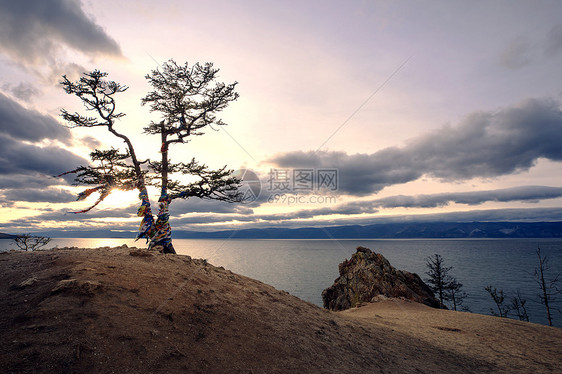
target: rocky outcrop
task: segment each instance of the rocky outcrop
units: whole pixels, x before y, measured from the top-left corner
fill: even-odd
[[[352,255],[351,259],[339,264],[339,276],[331,287],[324,290],[322,294],[324,308],[332,310],[343,310],[355,307],[358,303],[374,301],[380,295],[395,298],[403,298],[425,304],[429,306],[439,308],[439,303],[432,291],[417,274],[399,270],[393,267],[386,258],[379,254],[372,252],[369,248],[358,247],[356,253]]]

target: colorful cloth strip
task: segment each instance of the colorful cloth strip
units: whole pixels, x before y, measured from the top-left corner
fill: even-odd
[[[100,203],[110,194],[111,190],[112,189],[107,189],[103,190],[98,199],[93,205],[86,209],[79,211],[72,212],[70,213],[76,214],[85,213],[89,211],[99,204]],[[87,194],[86,197],[90,194],[97,190],[98,190],[103,188],[107,186],[102,186],[95,189],[90,189],[95,191],[92,191]],[[78,200],[81,200],[85,198],[80,196],[82,193],[81,193],[78,198]],[[89,190],[87,190],[83,192],[84,193],[88,191]]]
[[[85,199],[93,193],[105,187],[105,185],[104,185],[88,189],[82,192],[80,192],[77,198],[77,201],[80,201]]]
[[[143,218],[139,227],[139,232],[136,239],[144,238],[149,241],[153,235],[154,227],[154,221],[146,188],[143,188],[139,194],[139,198],[142,201],[137,213],[138,216]]]
[[[171,243],[171,228],[169,222],[169,210],[168,210],[171,200],[165,192],[163,192],[159,200],[159,211],[157,215],[157,220],[154,226],[154,232],[150,240],[149,249],[157,245],[160,245],[164,247]]]

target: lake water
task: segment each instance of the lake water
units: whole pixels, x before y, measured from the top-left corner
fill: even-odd
[[[490,314],[490,308],[496,306],[483,288],[489,284],[504,292],[509,301],[518,289],[527,301],[526,307],[531,321],[546,324],[546,312],[538,297],[539,289],[533,275],[538,262],[536,250],[540,246],[542,254],[548,256],[551,269],[548,274],[552,277],[562,271],[562,239],[432,239],[346,240],[255,240],[235,239],[219,240],[189,239],[174,239],[174,245],[178,253],[206,259],[215,266],[222,266],[232,271],[264,282],[322,307],[321,291],[330,286],[338,275],[338,264],[352,256],[357,246],[364,246],[384,255],[395,268],[419,274],[423,279],[427,270],[425,263],[427,257],[437,253],[444,258],[446,266],[452,266],[451,274],[464,284],[464,289],[468,296],[463,303],[473,312]],[[144,242],[130,239],[53,239],[47,247],[64,246],[91,247],[128,245],[142,247]],[[562,312],[552,310],[554,324],[562,328]],[[553,307],[562,309],[562,294]],[[6,248],[9,241],[0,241],[0,246]]]

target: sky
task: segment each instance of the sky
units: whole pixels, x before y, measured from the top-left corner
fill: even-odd
[[[150,88],[145,76],[171,58],[180,63],[213,62],[223,83],[236,82],[240,97],[219,115],[228,125],[170,149],[172,161],[189,161],[193,157],[214,168],[226,166],[245,175],[245,189],[257,195],[255,201],[242,204],[194,200],[176,200],[171,204],[172,229],[206,231],[239,228],[324,226],[409,221],[562,221],[562,2],[558,1],[239,1],[178,1],[34,0],[0,2],[0,231],[10,233],[110,229],[116,231],[135,231],[140,221],[135,212],[139,202],[136,192],[116,191],[89,213],[73,214],[97,200],[75,201],[81,188],[72,185],[72,177],[53,177],[89,162],[89,151],[124,145],[104,129],[67,128],[59,113],[63,109],[85,113],[78,99],[63,92],[60,82],[63,74],[74,80],[95,68],[108,73],[110,79],[130,87],[117,98],[118,109],[127,114],[115,126],[130,137],[141,158],[159,158],[159,138],[141,133],[143,127],[159,117],[139,104]],[[159,192],[149,191],[154,200]]]

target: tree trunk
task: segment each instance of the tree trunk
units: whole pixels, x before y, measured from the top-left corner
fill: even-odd
[[[162,253],[168,253],[177,254],[172,244],[171,231],[171,227],[169,223],[169,214],[168,210],[171,199],[167,196],[168,174],[169,165],[168,160],[168,150],[167,131],[163,120],[160,125],[161,127],[161,137],[162,143],[161,147],[162,161],[162,166],[161,175],[162,179],[161,184],[161,195],[159,201],[159,207],[158,218],[156,224],[158,230],[154,245],[162,245]]]
[[[457,309],[457,299],[454,291],[451,291],[451,298],[453,302],[453,310],[456,311]]]
[[[162,157],[161,184],[162,182],[161,189],[161,196],[167,195],[168,174],[168,170],[169,166],[168,161],[168,151],[167,132],[165,127],[165,123],[163,120],[160,125],[161,137],[161,143],[162,141],[161,150]]]
[[[549,302],[549,295],[548,295],[546,283],[544,277],[544,272],[545,264],[542,258],[540,252],[540,248],[537,252],[539,259],[539,265],[540,287],[543,294],[542,296],[543,302],[545,306],[547,314],[547,319],[549,323],[549,326],[552,326],[552,318],[550,313]]]

